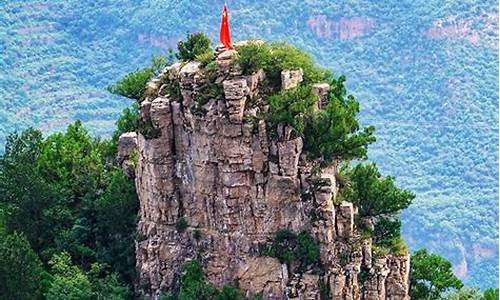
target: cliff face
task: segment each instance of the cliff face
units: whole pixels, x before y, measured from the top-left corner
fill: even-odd
[[[173,289],[178,285],[180,267],[186,260],[199,257],[208,280],[217,286],[236,280],[249,297],[260,293],[264,299],[363,299],[408,299],[409,256],[373,255],[371,238],[362,238],[355,225],[357,210],[350,202],[334,205],[338,187],[335,177],[336,165],[320,170],[318,162],[308,160],[302,151],[303,143],[288,126],[279,126],[276,134],[271,139],[265,121],[256,118],[267,110],[267,81],[263,72],[243,77],[237,67],[230,63],[235,51],[218,51],[217,56],[217,71],[212,79],[223,95],[200,102],[200,95],[205,92],[209,76],[199,63],[176,64],[168,68],[156,79],[150,82],[146,90],[147,97],[141,104],[141,119],[143,124],[149,124],[154,135],[137,134],[137,146],[139,157],[135,172],[137,190],[140,201],[139,239],[136,246],[140,289],[155,300],[161,292]],[[311,268],[296,274],[296,268],[280,263],[278,259],[261,255],[260,248],[272,242],[275,232],[286,228],[294,232],[308,231],[320,247],[321,270]],[[298,71],[282,71],[282,88],[292,88],[301,81],[302,73]],[[318,96],[318,107],[328,86],[320,84],[314,86]],[[124,138],[127,149],[135,138],[129,135]],[[126,158],[129,149],[123,153],[124,164],[129,168]],[[187,224],[186,230],[180,230],[179,226],[185,220]]]

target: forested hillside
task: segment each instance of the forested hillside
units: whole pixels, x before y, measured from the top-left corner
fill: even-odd
[[[457,273],[470,285],[477,284],[483,287],[498,286],[498,187],[498,39],[498,5],[494,0],[482,1],[351,1],[344,3],[329,1],[247,1],[229,1],[233,39],[238,40],[260,37],[270,40],[287,40],[310,53],[322,64],[330,67],[336,75],[348,74],[347,84],[360,102],[363,123],[376,125],[378,142],[370,150],[370,158],[378,163],[384,173],[395,175],[400,185],[416,192],[417,197],[404,216],[403,233],[411,248],[425,247],[451,260]],[[0,0],[0,143],[4,144],[7,133],[31,125],[50,131],[61,129],[74,120],[80,119],[97,135],[111,134],[118,113],[132,102],[106,93],[105,88],[130,71],[147,64],[153,54],[166,53],[186,32],[203,31],[217,37],[222,1],[182,1],[94,0],[12,1]]]

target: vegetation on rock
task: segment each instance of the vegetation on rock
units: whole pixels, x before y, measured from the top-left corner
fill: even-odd
[[[145,89],[147,82],[157,75],[168,65],[172,62],[172,58],[170,56],[168,59],[162,56],[157,56],[152,59],[150,66],[142,69],[140,69],[128,74],[122,79],[114,84],[108,87],[108,91],[115,94],[132,99],[140,100],[144,94]]]
[[[26,238],[20,256],[26,255],[33,263],[30,273],[21,281],[41,275],[36,256],[49,265],[45,294],[48,299],[91,299],[95,297],[125,299],[130,295],[129,289],[134,280],[134,259],[133,246],[137,209],[137,202],[134,185],[113,164],[113,142],[92,138],[78,121],[65,132],[51,135],[44,139],[39,131],[31,129],[8,137],[5,154],[0,158],[0,210],[3,219],[1,223],[8,236],[21,237],[15,232],[21,232]],[[284,44],[275,44],[268,50],[248,48],[241,53],[256,51],[257,57],[264,56],[263,61],[252,61],[243,55],[237,58],[245,67],[243,72],[262,67],[271,79],[275,78],[278,70],[285,68],[303,68],[305,83],[295,89],[270,97],[270,120],[271,124],[285,123],[294,127],[299,135],[305,136],[305,149],[314,157],[320,157],[324,160],[366,158],[366,146],[374,141],[373,128],[369,127],[360,132],[356,116],[359,111],[359,105],[354,98],[346,95],[343,76],[337,80],[315,67],[308,57]],[[360,164],[346,173],[350,183],[342,191],[342,198],[358,205],[362,217],[372,217],[375,222],[375,242],[382,246],[390,246],[392,250],[401,248],[399,212],[410,204],[414,197],[412,193],[397,188],[392,177],[383,178],[374,164]],[[412,266],[412,292],[415,297],[441,297],[449,289],[458,289],[463,285],[452,275],[450,264],[432,255],[416,251],[414,260],[423,262]],[[266,254],[288,264],[296,263],[300,270],[320,266],[319,249],[314,240],[306,231],[298,234],[287,231],[280,231]],[[241,299],[241,293],[235,288],[228,286],[219,291],[204,281],[201,267],[196,260],[185,265],[181,280],[181,287],[174,299]],[[327,109],[317,112],[312,111],[310,83],[327,78],[331,78]],[[113,93],[140,100],[144,91],[138,88],[146,77],[143,73],[125,78],[110,89]],[[179,45],[180,59],[197,59],[210,62],[212,58],[204,57],[203,47],[204,39],[191,37],[195,39]],[[137,109],[126,111],[118,123],[118,132],[142,126],[153,128],[152,124],[137,121]],[[33,286],[33,296],[40,292],[43,287]],[[177,224],[180,233],[188,224]],[[31,252],[26,242],[33,248]]]
[[[451,263],[438,255],[430,254],[425,250],[417,250],[411,257],[410,282],[410,297],[413,299],[440,299],[445,296],[447,291],[461,289],[463,286],[462,282],[453,274]]]
[[[203,269],[199,261],[197,260],[190,260],[192,261],[185,262],[182,268],[180,279],[180,289],[176,292],[167,294],[159,298],[163,300],[239,300],[244,299],[244,293],[236,287],[226,283],[220,291],[210,283],[206,281]]]
[[[270,128],[276,130],[276,127],[280,124],[286,124],[292,126],[296,131],[299,136],[303,135],[306,125],[306,120],[313,111],[313,106],[316,102],[316,96],[314,95],[310,86],[300,86],[295,89],[284,91],[278,94],[273,95],[269,97],[269,112],[268,121]]]
[[[359,210],[359,214],[361,218],[367,218],[374,223],[374,228],[373,236],[375,244],[379,247],[378,251],[384,251],[382,248],[390,249],[394,253],[403,254],[406,250],[400,234],[401,224],[399,213],[410,205],[415,196],[412,192],[397,187],[392,177],[382,177],[377,167],[374,163],[363,164],[359,163],[355,167],[348,169],[344,168],[342,176],[348,180],[340,192],[340,199],[351,202],[357,206]]]
[[[266,75],[274,87],[280,87],[281,71],[286,70],[293,70],[302,69],[304,73],[304,84],[310,84],[325,81],[331,77],[331,73],[325,69],[317,66],[312,57],[308,54],[295,47],[290,44],[283,42],[277,42],[269,44],[259,41],[251,41],[247,43],[236,47],[238,54],[234,62],[240,66],[244,75],[250,75],[261,69],[265,71]]]
[[[349,89],[363,101],[361,124],[376,124],[378,143],[370,147],[372,160],[378,163],[385,173],[396,175],[400,185],[416,192],[419,198],[403,215],[403,230],[412,248],[427,247],[451,260],[456,265],[465,260],[468,265],[466,283],[486,286],[498,286],[498,136],[495,124],[498,124],[498,28],[498,1],[411,1],[352,1],[347,4],[341,1],[231,1],[230,11],[237,12],[232,19],[233,37],[239,41],[265,34],[267,40],[285,40],[310,53],[323,65],[336,72],[349,74]],[[5,34],[0,35],[0,56],[0,106],[0,143],[3,150],[8,133],[31,126],[42,126],[49,132],[63,129],[70,123],[80,118],[93,135],[104,136],[112,134],[114,122],[128,101],[102,92],[103,88],[138,66],[146,66],[152,55],[164,53],[187,33],[210,29],[211,38],[216,41],[219,15],[205,12],[213,10],[214,1],[187,1],[177,6],[165,1],[154,1],[154,8],[140,1],[124,0],[109,1],[41,0],[3,1],[0,19]],[[478,245],[491,255],[477,257],[469,254]]]
[[[279,261],[288,265],[296,267],[298,272],[304,272],[307,268],[311,268],[315,269],[321,266],[319,248],[314,239],[307,231],[303,231],[298,234],[286,229],[283,229],[276,232],[275,237],[271,245],[265,246],[260,250],[260,254],[264,256],[277,257]]]
[[[128,287],[120,282],[116,274],[108,274],[103,271],[103,267],[97,263],[93,264],[88,272],[82,271],[79,267],[72,264],[70,254],[63,252],[54,256],[49,262],[51,269],[51,276],[47,291],[45,295],[47,300],[63,300],[80,299],[84,300],[97,299],[111,299],[115,300],[128,299],[131,295]]]
[[[177,45],[178,51],[176,55],[179,60],[186,61],[194,60],[197,58],[208,56],[207,52],[212,52],[211,48],[211,42],[209,38],[203,33],[189,33],[185,41],[183,40],[179,41]]]
[[[305,148],[311,158],[320,158],[326,163],[336,160],[340,160],[363,159],[367,158],[367,146],[377,140],[373,135],[375,128],[370,126],[360,130],[357,115],[359,112],[359,104],[352,95],[347,95],[346,89],[344,83],[346,79],[344,75],[336,79],[332,78],[330,82],[330,90],[328,94],[328,103],[325,109],[319,111],[310,118],[304,134],[305,142]]]

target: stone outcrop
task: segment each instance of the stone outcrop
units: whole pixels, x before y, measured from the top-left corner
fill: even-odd
[[[137,132],[129,132],[123,134],[119,137],[117,158],[117,162],[122,168],[126,176],[130,178],[135,178],[135,165],[138,158],[137,147]]]
[[[284,90],[288,90],[297,87],[299,84],[303,79],[303,72],[302,68],[297,70],[285,70],[281,72],[281,81],[282,89]]]
[[[203,102],[203,114],[196,114],[191,111],[192,104],[198,99],[205,71],[198,63],[176,64],[166,69],[158,78],[148,85],[148,93],[141,105],[141,119],[150,121],[158,136],[149,138],[140,133],[136,136],[139,158],[136,169],[136,186],[140,201],[139,237],[136,246],[139,287],[150,299],[158,299],[161,292],[177,288],[180,268],[185,261],[198,257],[202,263],[208,281],[217,286],[236,280],[249,298],[260,293],[264,299],[383,299],[403,300],[408,298],[409,256],[373,256],[371,239],[362,239],[355,226],[357,210],[351,203],[333,204],[338,188],[335,178],[336,165],[320,171],[320,178],[314,177],[318,162],[308,160],[303,152],[303,142],[290,127],[279,125],[277,134],[271,138],[265,121],[256,117],[267,110],[265,74],[261,71],[246,77],[231,62],[235,50],[217,52],[217,75],[215,81],[221,92],[219,96]],[[310,232],[319,246],[322,265],[321,270],[308,269],[300,273],[275,258],[259,255],[259,247],[269,244],[279,229]],[[303,75],[300,70],[282,72],[282,88],[287,89],[299,84]],[[181,97],[166,92],[172,82],[179,83]],[[127,157],[129,134],[123,137],[123,157]],[[180,220],[186,221],[188,227],[184,230],[175,229]],[[323,99],[325,86],[319,86],[317,100]]]

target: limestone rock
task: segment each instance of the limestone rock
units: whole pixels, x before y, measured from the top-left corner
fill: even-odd
[[[137,133],[135,132],[127,132],[120,135],[118,143],[118,151],[117,158],[119,162],[121,162],[126,159],[130,157],[137,148]]]
[[[138,157],[135,181],[140,203],[136,256],[140,290],[150,299],[158,300],[160,293],[177,288],[180,268],[185,261],[198,257],[202,263],[207,280],[218,287],[237,279],[249,299],[260,293],[264,299],[320,299],[322,293],[332,299],[408,299],[409,256],[373,258],[372,253],[372,241],[368,239],[357,243],[360,237],[355,225],[356,207],[349,203],[334,205],[333,200],[338,192],[336,177],[338,163],[315,172],[319,165],[318,161],[309,161],[303,150],[303,141],[291,127],[279,124],[276,135],[270,135],[265,120],[243,121],[243,115],[256,118],[268,110],[264,73],[260,71],[250,76],[243,76],[233,62],[236,51],[219,49],[216,56],[217,71],[215,84],[223,89],[223,95],[215,99],[209,99],[203,105],[204,113],[195,115],[191,111],[191,104],[198,99],[205,70],[197,63],[177,64],[165,69],[160,76],[166,76],[181,87],[182,100],[157,90],[157,80],[150,81],[149,95],[141,103],[140,118],[162,133],[156,138],[147,138],[140,134],[124,134],[120,140],[119,159],[128,161],[136,143]],[[292,266],[283,265],[275,258],[259,255],[260,247],[272,243],[273,236],[279,229],[287,229],[297,232],[308,230],[319,245],[323,272],[308,267],[300,273]],[[283,90],[299,85],[303,76],[302,70],[282,72]],[[182,217],[188,225],[184,232],[177,232],[175,224]],[[326,92],[318,86],[316,90],[320,97]]]
[[[122,134],[119,138],[118,145],[117,162],[122,168],[126,176],[130,178],[135,178],[135,161],[133,160],[138,157],[134,157],[137,152],[137,132],[128,132]]]
[[[228,100],[237,100],[243,98],[248,94],[249,90],[246,79],[234,79],[232,80],[227,80],[223,82],[224,91],[225,97]]]
[[[317,83],[312,85],[312,90],[313,92],[318,98],[317,108],[319,109],[323,108],[327,105],[328,101],[327,97],[330,87],[328,83]]]
[[[354,227],[354,208],[352,203],[344,202],[339,206],[339,211],[337,215],[337,230],[339,237],[347,239],[352,236],[353,231]]]
[[[303,78],[303,72],[302,68],[297,70],[283,70],[281,73],[281,78],[282,90],[288,90],[296,87],[302,82]]]

